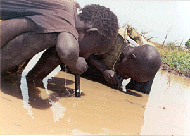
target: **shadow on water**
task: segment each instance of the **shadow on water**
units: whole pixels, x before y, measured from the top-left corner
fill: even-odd
[[[54,102],[58,101],[58,98],[56,97],[70,97],[74,95],[74,90],[70,88],[66,87],[65,89],[65,83],[64,85],[65,81],[67,85],[70,85],[74,83],[72,80],[66,80],[61,78],[57,78],[58,77],[54,78],[50,79],[52,80],[48,80],[48,90],[52,91],[54,93],[52,93],[48,96],[49,97],[44,99],[41,97],[41,93],[42,93],[38,87],[45,88],[38,83],[36,87],[33,83],[27,83],[28,90],[28,94],[29,99],[28,101],[31,107],[38,109],[46,109],[51,107],[51,104],[48,102],[51,100]],[[21,83],[21,77],[19,76],[11,77],[11,80],[7,78],[3,77],[1,77],[1,84],[0,88],[3,93],[10,95],[19,99],[23,99],[23,95],[20,87]],[[27,90],[23,90],[26,91],[27,91]],[[45,91],[44,89],[43,91]]]
[[[54,85],[58,84],[62,85],[60,84],[65,84],[66,82],[67,85],[71,85],[75,82],[71,80],[70,80],[57,77],[52,77],[52,78],[48,80],[49,84]]]
[[[141,94],[134,91],[135,90],[130,90],[128,89],[125,93],[129,95],[131,95],[137,97],[142,97],[142,95]]]
[[[73,85],[71,84],[76,83],[74,81],[66,79],[56,77],[52,77],[52,78],[48,80],[48,82],[47,89],[53,92],[55,92],[51,94],[57,97],[61,97],[59,98],[63,97],[67,98],[68,97],[75,97],[75,93],[74,95],[75,91],[71,88],[67,87],[64,86],[67,85],[65,86],[69,85]],[[85,93],[81,93],[81,96],[85,95],[83,94]]]
[[[48,82],[47,89],[52,91],[58,94],[60,98],[61,97],[66,97],[73,96],[70,94],[74,94],[74,90],[70,88],[66,87],[65,88],[65,84],[67,85],[71,85],[75,82],[71,80],[62,79],[64,78],[53,77],[53,78],[48,80]]]
[[[7,79],[9,78],[3,77],[1,74],[1,81],[0,88],[3,93],[10,95],[17,98],[22,99],[21,90],[17,88],[19,88],[19,84],[17,79],[20,79],[20,77],[14,77],[10,79],[12,80]]]
[[[51,79],[48,79],[47,84],[47,89],[50,91],[55,92],[50,95],[54,95],[60,97],[69,97],[74,96],[74,90],[68,87],[65,87],[65,85],[71,85],[76,82],[73,82],[75,81],[70,80],[57,77],[51,77]],[[35,86],[38,87],[45,89],[43,82],[39,81],[35,83]]]

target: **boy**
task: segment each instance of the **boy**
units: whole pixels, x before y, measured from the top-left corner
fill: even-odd
[[[159,53],[156,49],[156,48],[147,44],[145,44],[141,46],[134,47],[130,46],[130,44],[125,42],[123,38],[120,34],[118,34],[118,38],[115,42],[113,50],[106,54],[101,57],[95,56],[94,55],[90,57],[89,56],[88,62],[93,65],[91,65],[91,66],[85,74],[91,75],[93,77],[95,77],[99,79],[97,80],[104,79],[112,86],[119,87],[120,87],[123,80],[124,79],[126,79],[131,78],[131,79],[130,83],[126,86],[126,89],[131,89],[136,90],[142,92],[146,94],[149,94],[151,90],[151,86],[153,82],[153,79],[155,75],[159,69],[161,65],[161,58]],[[96,73],[96,77],[91,74]],[[95,71],[99,71],[100,74],[99,74]]]
[[[92,55],[87,58],[87,60],[89,67],[88,71],[83,74],[83,76],[87,76],[95,79],[99,81],[104,79],[112,86],[121,86],[122,80],[125,79],[131,78],[131,82],[125,87],[128,89],[133,89],[148,94],[150,93],[152,83],[155,75],[161,65],[161,60],[159,52],[152,46],[146,45],[135,47],[128,46],[128,44],[124,42],[123,37],[118,34],[117,40],[116,40],[114,45],[109,53],[102,55]],[[28,74],[28,78],[33,79],[37,83],[42,80],[56,67],[62,63],[59,59],[54,47],[52,47],[43,54],[38,63]],[[80,43],[80,48],[82,51],[82,46]],[[54,62],[54,63],[50,65],[49,62]]]
[[[42,0],[35,1],[31,0],[1,0],[1,19],[5,21],[1,21],[1,34],[1,72],[4,72],[8,70],[12,71],[15,67],[31,58],[36,54],[41,51],[50,47],[55,46],[59,57],[59,60],[67,65],[72,73],[77,74],[81,74],[86,71],[88,67],[86,62],[84,58],[92,54],[103,54],[109,51],[112,45],[112,41],[116,38],[117,34],[118,26],[118,22],[117,18],[114,13],[107,8],[97,5],[89,5],[82,9],[82,13],[78,15],[76,10],[78,5],[72,0],[50,0],[52,1]],[[82,57],[79,57],[79,44],[81,44],[82,50],[81,48]],[[91,44],[91,48],[88,47],[88,44]]]

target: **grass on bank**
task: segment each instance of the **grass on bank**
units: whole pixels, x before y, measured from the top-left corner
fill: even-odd
[[[155,44],[157,49],[160,53],[162,58],[162,62],[163,64],[162,69],[167,70],[176,74],[182,75],[190,78],[190,50],[182,48],[178,46],[177,46],[173,43],[169,43],[166,45],[164,45],[164,46],[157,43],[153,43]]]

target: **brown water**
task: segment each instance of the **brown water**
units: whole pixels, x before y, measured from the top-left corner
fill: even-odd
[[[141,130],[141,134],[144,135],[156,134],[159,135],[190,135],[190,79],[185,78],[164,72],[159,72],[156,76],[152,89],[152,92],[150,93],[146,108],[144,115],[144,124]]]
[[[81,79],[81,84],[82,94],[81,98],[69,97],[72,96],[74,85],[74,76],[70,74],[66,74],[60,71],[59,74],[54,78],[50,80],[47,86],[47,90],[41,87],[23,86],[24,82],[22,78],[22,85],[17,81],[10,83],[5,82],[2,84],[2,88],[0,92],[0,130],[1,134],[52,134],[50,135],[57,134],[73,135],[82,134],[113,134],[111,135],[131,134],[135,135],[142,134],[170,134],[168,135],[177,134],[190,134],[188,127],[189,120],[190,92],[190,85],[189,87],[190,80],[169,74],[159,72],[156,76],[152,90],[149,96],[134,91],[130,91],[126,93],[117,91],[99,83],[82,78]],[[66,76],[66,88],[64,77]]]

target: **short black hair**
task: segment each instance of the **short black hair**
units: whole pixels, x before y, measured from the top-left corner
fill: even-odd
[[[103,6],[101,6],[97,4],[86,5],[82,10],[82,13],[79,14],[80,19],[84,21],[91,21],[93,23],[93,27],[99,28],[98,29],[99,31],[102,36],[106,39],[112,39],[117,37],[118,31],[118,21],[117,17],[110,9]]]

